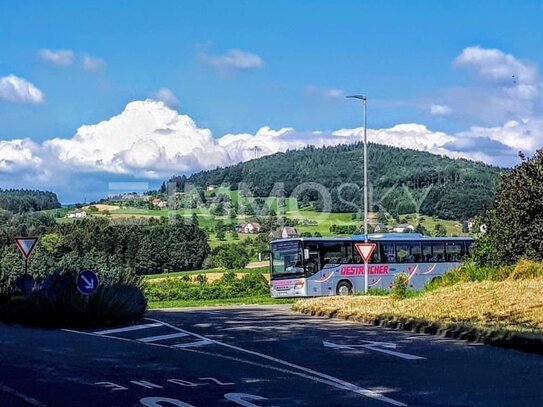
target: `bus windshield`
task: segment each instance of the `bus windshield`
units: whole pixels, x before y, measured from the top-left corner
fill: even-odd
[[[290,241],[286,242],[282,242],[272,243],[271,248],[271,259],[272,263],[271,272],[271,278],[289,276],[295,275],[299,276],[304,274],[302,259],[302,254],[300,242],[296,241]]]

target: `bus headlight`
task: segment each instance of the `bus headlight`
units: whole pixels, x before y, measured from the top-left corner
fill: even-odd
[[[295,289],[300,289],[304,287],[304,281],[299,281],[295,283],[294,286]]]

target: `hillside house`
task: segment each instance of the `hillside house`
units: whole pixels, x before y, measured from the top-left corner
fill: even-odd
[[[87,214],[86,211],[78,209],[74,209],[76,210],[69,211],[66,216],[68,218],[77,218],[79,219],[86,218]]]
[[[242,233],[249,234],[259,233],[261,228],[261,224],[255,222],[251,222],[243,225],[242,224],[241,231]]]
[[[298,233],[296,228],[288,226],[285,226],[280,229],[273,231],[269,233],[269,237],[274,239],[285,238],[291,238],[298,237]]]
[[[398,224],[393,227],[392,231],[398,233],[405,233],[414,232],[415,228],[413,225],[409,224]]]
[[[152,205],[157,207],[162,208],[166,207],[167,203],[158,198],[156,198],[151,201]]]

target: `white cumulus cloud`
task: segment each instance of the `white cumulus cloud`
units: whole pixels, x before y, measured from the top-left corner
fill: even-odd
[[[24,79],[14,75],[10,75],[5,77],[0,77],[0,98],[15,103],[42,103],[45,97],[42,91],[36,87],[36,86]]]
[[[464,48],[454,61],[457,67],[469,69],[475,75],[476,83],[469,87],[448,89],[443,101],[454,110],[456,117],[469,117],[485,124],[493,125],[511,120],[523,121],[540,115],[541,106],[543,106],[543,99],[541,91],[543,83],[536,64],[529,61],[519,59],[498,49],[483,48],[479,46]]]
[[[39,51],[39,55],[41,59],[49,63],[59,66],[69,66],[73,64],[75,59],[74,51],[70,50],[57,50],[43,49]]]
[[[122,180],[127,178],[165,179],[173,175],[226,166],[255,158],[255,147],[261,156],[312,145],[319,147],[353,143],[363,139],[363,128],[345,129],[326,131],[301,132],[289,127],[274,129],[265,126],[253,133],[228,134],[214,138],[210,130],[199,127],[190,117],[168,107],[163,101],[149,100],[130,102],[121,113],[97,124],[81,126],[72,137],[50,139],[39,144],[26,140],[0,141],[0,179],[5,184],[13,181],[13,174],[24,174],[24,186],[41,187],[59,184],[60,180],[70,178],[78,184],[94,179]],[[500,126],[490,127],[472,127],[465,131],[452,134],[432,130],[422,124],[410,123],[379,129],[368,129],[369,142],[430,152],[455,158],[462,157],[499,165],[511,165],[518,161],[516,155],[519,149],[530,153],[543,143],[543,120],[510,121]],[[73,188],[63,184],[60,188]]]
[[[167,106],[172,108],[176,108],[179,106],[179,102],[177,97],[176,96],[173,92],[173,91],[168,88],[161,88],[153,95],[153,99],[164,102]]]
[[[460,55],[456,58],[455,63],[459,65],[469,66],[475,70],[479,76],[487,80],[500,82],[511,83],[515,81],[526,84],[533,84],[537,79],[537,67],[533,64],[529,62],[523,62],[515,58],[513,55],[507,54],[497,49],[489,49],[478,46],[473,46],[464,49]]]

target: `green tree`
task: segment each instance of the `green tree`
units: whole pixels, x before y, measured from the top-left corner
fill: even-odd
[[[533,157],[527,158],[521,154],[522,162],[515,167],[511,172],[503,174],[501,180],[494,203],[486,218],[482,223],[487,225],[487,231],[478,241],[476,245],[476,254],[481,262],[504,264],[510,264],[524,257],[535,260],[543,260],[543,235],[541,231],[543,227],[543,149],[539,149]]]

